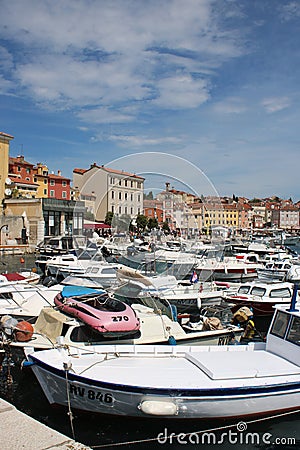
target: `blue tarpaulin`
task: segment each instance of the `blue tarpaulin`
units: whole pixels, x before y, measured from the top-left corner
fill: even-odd
[[[99,294],[97,295],[105,294],[106,291],[102,289],[97,289],[89,288],[82,286],[65,286],[62,291],[61,293],[62,297],[66,298],[71,297],[86,295],[93,294]]]

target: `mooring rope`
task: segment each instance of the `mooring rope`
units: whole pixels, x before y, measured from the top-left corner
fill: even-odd
[[[70,421],[70,423],[72,434],[73,439],[75,440],[75,435],[74,426],[73,422],[74,418],[71,408],[70,395],[69,396],[68,377],[68,372],[70,368],[68,364],[64,364],[65,375],[66,383],[67,402],[68,404],[68,414]]]
[[[136,444],[146,443],[151,442],[158,441],[158,437],[153,438],[137,440],[121,442],[114,443],[104,444],[93,446],[90,448],[95,449],[122,446]],[[300,408],[299,410],[282,413],[276,415],[268,416],[264,418],[256,419],[245,421],[243,419],[243,424],[247,424],[245,425],[261,422],[278,418],[294,414],[300,413]],[[220,431],[232,428],[237,426],[237,424],[233,424],[202,430],[187,433],[183,433],[187,436],[199,434],[200,435],[205,433],[209,433],[217,431]],[[182,433],[177,434],[176,436],[173,432],[170,436],[172,437],[172,441],[178,437],[182,437]],[[168,436],[165,437],[168,439]]]

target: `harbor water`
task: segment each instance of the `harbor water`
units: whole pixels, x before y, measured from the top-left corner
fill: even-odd
[[[4,364],[0,381],[0,396],[14,405],[21,411],[50,427],[91,448],[125,449],[154,449],[163,448],[176,450],[182,448],[189,449],[204,448],[242,449],[246,450],[263,449],[267,450],[276,449],[300,449],[300,413],[286,414],[261,419],[245,420],[211,421],[189,420],[141,419],[101,415],[93,415],[76,411],[71,411],[58,407],[51,407],[48,403],[30,368],[20,369],[20,360],[14,362],[13,367],[7,359]],[[21,267],[31,269],[35,266],[35,255],[24,255],[23,259],[18,256],[1,256],[0,263],[0,272],[17,270]],[[8,383],[7,370],[11,376],[11,382]],[[245,414],[247,414],[247,398],[245,398]],[[12,443],[14,430],[7,430],[12,436]]]

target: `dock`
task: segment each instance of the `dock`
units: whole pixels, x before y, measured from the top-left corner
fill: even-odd
[[[54,449],[67,450],[89,450],[91,448],[76,442],[70,438],[52,429],[21,412],[13,405],[2,399],[0,399],[0,421],[1,425],[0,430],[0,443],[1,450],[22,450],[26,449],[35,450],[50,450]]]

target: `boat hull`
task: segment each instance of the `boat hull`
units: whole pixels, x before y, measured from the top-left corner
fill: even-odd
[[[189,392],[187,396],[180,392],[162,391],[158,394],[150,391],[137,392],[126,387],[126,392],[113,386],[106,387],[105,383],[79,382],[71,376],[66,384],[66,373],[51,373],[44,369],[34,366],[33,370],[50,404],[56,404],[67,407],[69,406],[66,390],[68,387],[70,406],[75,409],[95,413],[109,414],[121,416],[144,417],[172,417],[177,419],[194,418],[200,419],[215,418],[239,418],[247,416],[267,415],[275,411],[282,412],[300,408],[300,383],[293,385],[284,384],[275,386],[272,392],[262,386],[254,388],[238,388],[231,392],[225,389],[219,389],[219,392],[199,389],[197,393]],[[152,409],[152,413],[143,412],[143,405],[147,402]]]
[[[264,343],[254,346],[232,346],[201,349],[192,347],[156,346],[107,346],[107,350],[98,348],[82,350],[73,355],[62,349],[50,350],[27,354],[27,359],[33,363],[32,368],[50,404],[56,404],[93,413],[139,417],[163,417],[181,419],[241,418],[246,416],[267,415],[274,411],[284,411],[300,408],[300,367],[292,363],[264,350]]]

